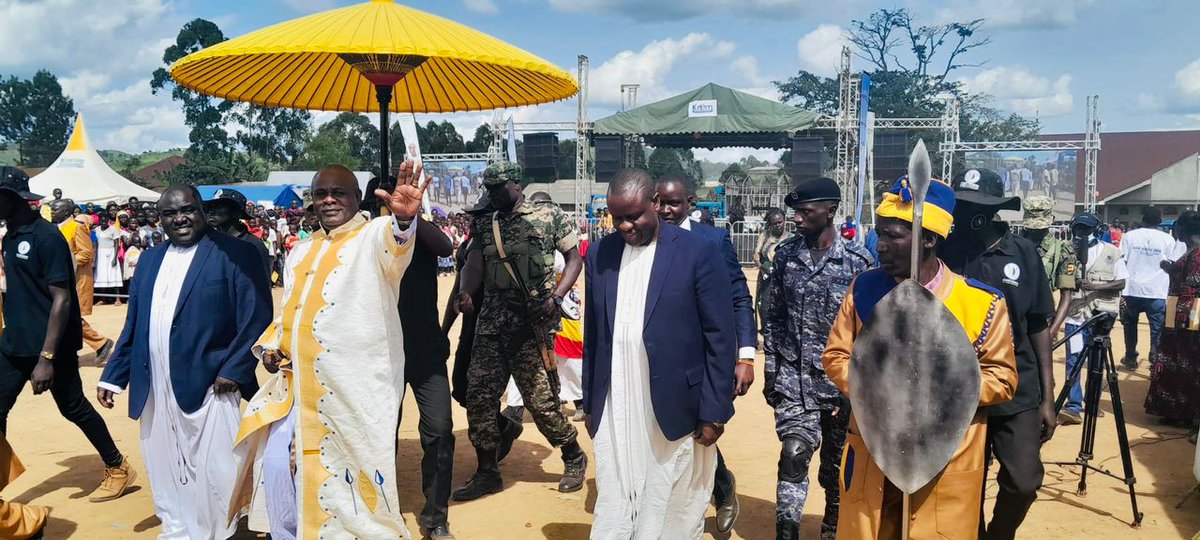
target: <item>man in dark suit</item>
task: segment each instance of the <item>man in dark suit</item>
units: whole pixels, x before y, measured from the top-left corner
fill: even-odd
[[[173,185],[162,194],[158,207],[169,242],[143,253],[130,292],[127,320],[114,353],[100,379],[97,399],[106,409],[114,406],[114,395],[129,387],[129,417],[141,420],[141,442],[157,514],[162,523],[161,538],[227,538],[236,531],[236,523],[229,522],[227,510],[238,470],[232,447],[240,422],[239,396],[248,397],[257,392],[256,363],[251,347],[271,321],[272,307],[269,282],[257,251],[249,244],[208,228],[200,195],[193,186]]]
[[[597,496],[592,538],[620,538],[699,537],[703,531],[703,517],[711,495],[717,458],[715,444],[733,414],[734,372],[736,356],[734,312],[729,278],[714,244],[659,219],[653,181],[645,171],[629,169],[618,172],[608,190],[609,209],[617,233],[603,238],[587,259],[583,386],[588,428],[594,439],[597,468]]]
[[[658,178],[654,184],[658,200],[658,212],[661,219],[700,236],[719,250],[730,281],[736,329],[737,353],[735,397],[745,394],[754,382],[754,367],[757,345],[757,328],[754,311],[754,306],[742,268],[727,230],[691,220],[687,217],[695,201],[694,190],[695,180],[678,173],[669,173]],[[718,463],[713,494],[713,501],[716,507],[716,524],[719,532],[727,532],[732,529],[740,511],[740,506],[736,493],[736,480],[725,464],[723,457],[718,449]]]

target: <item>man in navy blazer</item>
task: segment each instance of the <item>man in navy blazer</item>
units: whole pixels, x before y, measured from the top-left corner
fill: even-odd
[[[688,532],[669,528],[674,525],[692,529],[694,516],[702,528],[704,510],[711,495],[711,471],[704,492],[685,497],[700,504],[698,509],[684,501],[672,500],[651,509],[640,507],[635,495],[632,502],[604,491],[618,489],[606,479],[638,464],[617,463],[602,454],[605,437],[622,437],[624,426],[604,422],[608,413],[631,418],[637,411],[605,411],[606,401],[612,396],[633,394],[637,400],[649,397],[655,422],[665,438],[674,444],[691,435],[698,445],[693,456],[697,460],[709,458],[710,471],[715,470],[715,443],[734,411],[733,405],[736,352],[735,324],[730,281],[715,244],[659,219],[652,180],[645,171],[627,170],[619,172],[609,187],[609,210],[618,233],[605,237],[592,249],[586,261],[584,336],[583,410],[588,414],[587,426],[596,442],[598,494],[593,539],[599,526],[612,533],[611,527],[649,537],[662,527],[687,537]],[[641,396],[640,386],[614,370],[614,346],[619,347],[618,291],[626,253],[632,253],[631,249],[654,247],[653,258],[644,290],[633,284],[632,291],[646,290],[641,339],[646,354],[649,396]],[[687,517],[687,523],[654,523],[656,511],[665,507],[671,515]],[[634,490],[646,498],[658,492],[650,485]],[[647,473],[633,482],[652,482],[661,475]],[[628,349],[617,349],[617,353],[628,365]],[[612,398],[615,407],[626,404],[630,398]],[[620,387],[610,384],[614,377],[624,381]],[[642,299],[620,298],[620,302],[638,302]],[[636,440],[640,434],[633,432],[628,439]],[[617,433],[598,433],[607,429]]]
[[[663,221],[671,223],[702,237],[720,251],[731,285],[736,330],[738,358],[735,370],[736,396],[745,395],[754,381],[754,363],[756,358],[758,333],[753,302],[744,273],[727,230],[688,219],[688,213],[695,202],[694,187],[697,181],[679,173],[667,173],[655,180],[655,188],[658,199],[658,212]],[[718,449],[718,463],[712,501],[716,507],[716,525],[719,532],[727,532],[731,530],[739,514],[740,506],[736,493],[736,479],[726,465]]]
[[[194,187],[174,184],[165,191],[157,205],[169,242],[144,252],[130,287],[127,320],[115,350],[100,379],[97,399],[105,408],[113,408],[114,395],[129,387],[129,417],[141,420],[141,442],[163,537],[225,538],[237,531],[228,518],[227,507],[237,473],[232,447],[240,421],[239,398],[252,396],[257,390],[255,371],[257,362],[250,349],[273,318],[270,285],[256,250],[247,243],[209,228],[203,212],[202,199]]]

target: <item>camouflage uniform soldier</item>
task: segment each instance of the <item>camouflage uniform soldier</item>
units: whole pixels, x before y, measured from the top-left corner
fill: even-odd
[[[558,305],[577,279],[582,265],[575,228],[568,217],[553,203],[527,201],[522,191],[520,169],[514,164],[500,163],[489,166],[483,178],[490,202],[497,212],[474,219],[470,234],[473,240],[461,277],[458,304],[463,314],[475,311],[471,293],[482,287],[482,300],[477,319],[466,397],[470,439],[477,452],[478,470],[465,486],[454,493],[455,500],[470,500],[502,490],[497,454],[500,438],[497,416],[500,395],[512,375],[538,428],[553,446],[562,448],[566,471],[558,486],[563,493],[581,489],[588,460],[576,442],[577,432],[560,407],[551,339],[559,324]],[[556,286],[553,266],[556,249],[567,259],[562,279]],[[498,226],[501,243],[497,243],[494,230]]]
[[[777,434],[782,442],[778,471],[776,519],[778,539],[799,539],[799,525],[808,491],[808,468],[814,454],[820,449],[819,483],[826,491],[826,504],[822,528],[822,539],[835,538],[838,514],[840,454],[845,441],[849,412],[849,402],[826,376],[821,361],[831,327],[844,296],[855,276],[870,268],[873,259],[863,246],[845,240],[835,233],[833,221],[841,191],[832,180],[822,178],[801,184],[784,201],[795,210],[796,235],[782,242],[777,249],[774,270],[770,279],[769,301],[763,319],[764,352],[766,361],[764,395],[775,411]]]
[[[1049,230],[1053,220],[1054,200],[1045,196],[1032,196],[1024,201],[1023,237],[1030,240],[1037,246],[1037,250],[1042,259],[1046,275],[1050,280],[1051,290],[1067,289],[1072,291],[1076,286],[1076,276],[1079,271],[1073,246],[1070,242],[1053,237]]]

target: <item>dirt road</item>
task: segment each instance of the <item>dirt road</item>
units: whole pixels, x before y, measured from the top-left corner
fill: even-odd
[[[1075,470],[1048,465],[1044,486],[1021,531],[1022,539],[1188,539],[1200,529],[1200,496],[1191,497],[1180,509],[1173,508],[1195,483],[1191,472],[1194,450],[1182,429],[1163,427],[1145,414],[1142,405],[1148,385],[1144,356],[1141,370],[1120,375],[1137,483],[1138,503],[1146,518],[1141,529],[1131,529],[1128,491],[1117,480],[1090,473],[1087,497],[1075,495],[1078,476]],[[80,431],[59,415],[49,395],[35,396],[26,390],[9,417],[9,439],[29,471],[2,494],[12,500],[47,505],[54,509],[46,537],[50,539],[154,539],[158,525],[142,463],[137,424],[126,416],[127,401],[119,398],[116,410],[101,410],[118,444],[143,474],[135,491],[115,501],[93,504],[85,498],[101,479],[102,463]],[[502,466],[506,491],[469,503],[451,503],[450,526],[459,539],[544,538],[571,540],[588,538],[595,495],[594,480],[581,492],[560,495],[555,488],[563,463],[528,420],[526,431]],[[780,445],[774,433],[772,412],[761,396],[761,364],[758,384],[736,403],[737,413],[719,444],[737,478],[742,512],[732,534],[717,538],[773,538],[776,465]],[[420,449],[415,404],[408,396],[399,437],[399,463],[401,501],[411,531],[418,532],[414,514],[422,504],[419,474]],[[1095,451],[1095,463],[1119,472],[1121,467],[1111,406],[1106,393],[1102,408],[1110,414],[1100,420]],[[455,484],[462,484],[474,469],[474,453],[467,439],[465,412],[456,406],[454,413],[456,443]],[[1080,426],[1061,427],[1053,440],[1043,447],[1043,460],[1070,461],[1079,453]],[[814,464],[810,473],[812,489],[802,527],[805,538],[817,538],[823,503]],[[89,322],[114,339],[123,324],[125,308],[99,305]],[[101,371],[84,358],[81,373],[89,396]],[[1113,334],[1116,355],[1124,353],[1119,327]],[[451,283],[445,277],[439,283],[443,299]],[[994,479],[988,483],[989,506],[996,489]],[[1058,354],[1057,378],[1062,381],[1062,354]],[[1142,324],[1142,344],[1148,344],[1148,329]],[[591,446],[585,434],[579,439],[590,454]],[[238,537],[255,538],[256,534],[244,531]],[[708,532],[714,533],[710,510]]]

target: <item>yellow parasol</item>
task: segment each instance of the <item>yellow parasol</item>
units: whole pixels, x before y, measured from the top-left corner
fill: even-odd
[[[173,64],[170,75],[178,84],[205,94],[272,107],[351,112],[380,112],[381,170],[386,177],[388,166],[388,111],[429,113],[492,109],[550,102],[574,96],[579,86],[568,73],[534,55],[461,24],[386,0],[373,1],[332,10],[280,23],[193,53]]]

